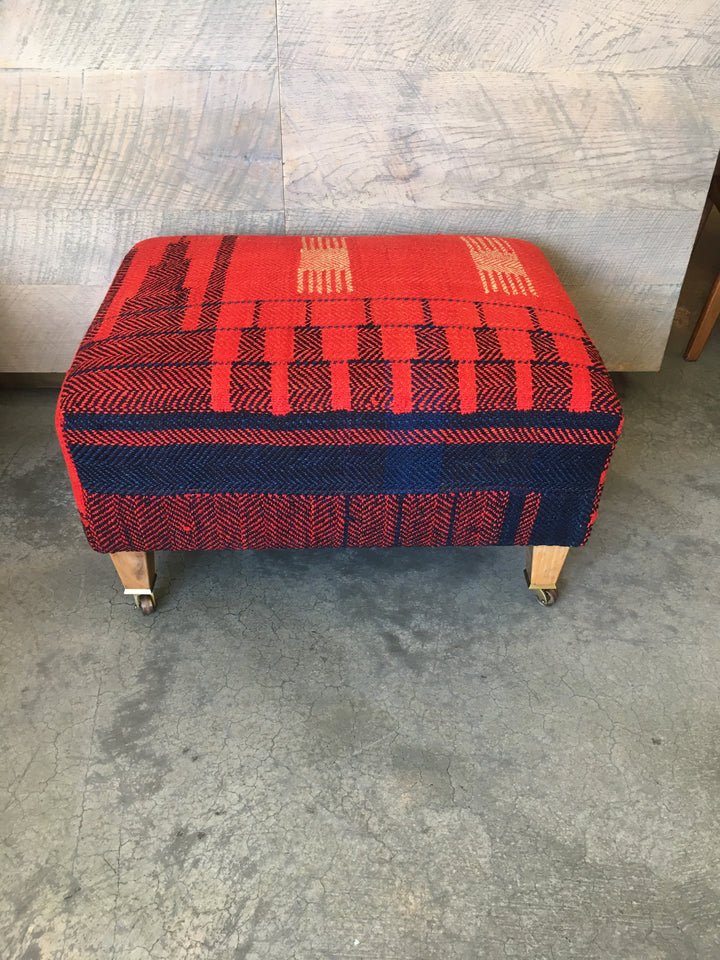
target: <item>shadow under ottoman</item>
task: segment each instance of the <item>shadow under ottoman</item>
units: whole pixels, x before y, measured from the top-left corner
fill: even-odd
[[[57,426],[86,535],[93,549],[111,555],[126,589],[146,612],[153,611],[154,551],[416,545],[528,545],[528,584],[545,604],[555,602],[557,578],[569,547],[584,544],[595,518],[605,473],[622,425],[622,413],[610,379],[559,280],[538,248],[524,241],[476,236],[275,237],[228,235],[157,238],[137,243],[124,260],[65,378],[58,405]]]

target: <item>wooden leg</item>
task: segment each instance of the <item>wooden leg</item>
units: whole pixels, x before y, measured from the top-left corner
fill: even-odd
[[[110,554],[111,558],[125,589],[125,593],[134,596],[136,603],[144,614],[150,614],[155,608],[155,600],[153,592],[155,577],[155,561],[153,552],[119,552]]]
[[[557,582],[569,550],[568,546],[528,546],[527,553],[526,578],[530,589],[536,592],[539,602],[545,605],[552,605],[557,598]]]
[[[685,350],[684,359],[691,361],[697,360],[720,314],[720,274],[718,274],[709,296],[698,320]]]

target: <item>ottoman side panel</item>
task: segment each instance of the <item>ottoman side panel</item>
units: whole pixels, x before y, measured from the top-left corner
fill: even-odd
[[[348,418],[337,414],[276,417],[270,414],[166,414],[162,416],[70,413],[65,416],[64,442],[82,492],[84,517],[92,546],[103,552],[133,549],[209,549],[282,547],[548,543],[580,544],[586,537],[597,501],[598,487],[617,435],[617,418],[598,415],[587,417],[585,427],[571,427],[578,417],[567,411],[554,414],[435,415],[375,413]]]
[[[532,545],[551,543],[578,547],[588,538],[588,520],[594,499],[591,492],[584,497],[560,493],[541,498],[536,522],[524,528],[515,526],[511,517],[521,515],[535,495],[506,491],[485,491],[463,494],[348,496],[344,497],[262,494],[187,494],[163,497],[88,494],[86,533],[90,545],[98,552],[165,550],[284,549],[359,547]]]

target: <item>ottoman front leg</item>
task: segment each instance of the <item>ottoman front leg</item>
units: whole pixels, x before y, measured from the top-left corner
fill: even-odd
[[[156,604],[153,589],[156,576],[154,552],[128,552],[110,553],[111,558],[125,589],[125,594],[134,596],[136,605],[140,608],[143,614],[148,615],[155,610]]]
[[[569,550],[568,546],[558,546],[540,545],[527,547],[526,569],[525,574],[529,589],[534,590],[540,603],[545,606],[554,604],[557,598],[557,581]]]

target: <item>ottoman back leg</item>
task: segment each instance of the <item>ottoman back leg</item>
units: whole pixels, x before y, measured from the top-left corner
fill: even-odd
[[[557,597],[557,582],[569,550],[568,546],[537,545],[527,547],[525,575],[530,589],[535,591],[540,602],[544,605],[552,605]]]
[[[110,553],[113,563],[125,589],[125,593],[135,596],[136,605],[147,615],[155,609],[155,600],[153,592],[153,588],[156,576],[154,552],[127,552]]]

